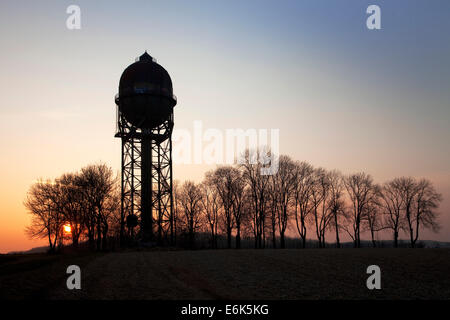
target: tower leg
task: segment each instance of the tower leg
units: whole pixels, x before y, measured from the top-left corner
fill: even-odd
[[[153,158],[152,169],[153,184],[154,188],[153,193],[153,209],[155,213],[155,217],[157,226],[157,240],[160,245],[169,243],[173,244],[174,233],[173,216],[172,180],[172,162],[171,155],[172,143],[171,139],[172,127],[172,123],[168,121],[163,125],[164,133],[158,133],[160,138],[153,141],[152,149],[154,154]]]
[[[124,206],[125,184],[124,177],[125,179],[125,171],[124,167],[125,161],[125,143],[124,139],[122,139],[121,148],[121,202],[120,223],[120,236],[119,241],[122,246],[125,242],[125,210]]]
[[[119,111],[118,118],[118,124],[119,132],[115,135],[122,138],[122,144],[121,227],[121,241],[125,239],[125,222],[130,214],[140,219],[140,238],[144,243],[157,240],[159,245],[175,242],[176,228],[173,213],[172,180],[172,144],[171,137],[173,126],[173,115],[166,121],[158,127],[150,130],[142,130],[129,124]],[[130,227],[128,230],[131,237],[133,231]]]
[[[142,237],[144,242],[153,240],[153,228],[152,205],[152,177],[151,173],[152,155],[152,142],[150,137],[144,136],[141,141],[141,209],[141,227]]]

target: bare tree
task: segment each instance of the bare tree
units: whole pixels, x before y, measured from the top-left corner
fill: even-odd
[[[239,173],[237,169],[230,166],[220,166],[208,176],[209,183],[215,187],[220,197],[223,209],[223,227],[226,233],[227,237],[227,247],[231,248],[232,233],[234,226],[233,204],[234,196],[234,179]]]
[[[70,224],[72,241],[74,247],[78,247],[79,239],[85,228],[85,217],[84,210],[85,202],[84,195],[80,187],[77,183],[78,179],[77,175],[73,173],[62,174],[62,176],[56,180],[60,187],[60,200],[63,214],[66,221]]]
[[[296,176],[295,163],[289,156],[281,155],[278,160],[278,169],[277,173],[271,176],[274,186],[272,195],[274,200],[272,203],[275,207],[277,213],[277,217],[278,230],[280,237],[280,246],[283,250],[285,247],[285,234],[291,215],[291,206],[295,198]]]
[[[398,243],[399,231],[403,228],[404,224],[402,213],[405,207],[404,200],[402,192],[402,187],[400,179],[394,179],[394,180],[387,182],[383,185],[381,196],[382,202],[382,207],[384,211],[385,221],[385,227],[391,229],[393,232],[394,247],[398,247]]]
[[[402,226],[410,233],[411,245],[413,245],[413,215],[415,200],[414,200],[418,191],[416,182],[414,178],[410,177],[401,177],[396,179],[398,186],[400,189],[401,195],[403,199],[405,224]]]
[[[54,252],[56,250],[56,246],[62,233],[62,227],[64,223],[64,218],[62,210],[60,191],[60,187],[57,183],[53,183],[49,180],[45,181],[41,180],[31,186],[24,204],[28,211],[32,216],[32,221],[30,226],[26,228],[26,232],[30,238],[47,238],[49,243],[49,248],[50,252]]]
[[[367,205],[365,209],[365,225],[370,232],[371,236],[372,246],[376,248],[376,243],[375,234],[384,228],[381,217],[380,204],[381,187],[375,184],[371,193],[370,193]]]
[[[240,250],[241,244],[241,231],[243,216],[245,212],[243,209],[243,203],[245,199],[246,194],[245,185],[246,187],[245,181],[241,173],[238,169],[236,169],[229,172],[233,175],[232,190],[232,209],[235,223],[236,231],[236,248]]]
[[[438,215],[437,210],[442,200],[442,195],[437,192],[431,182],[426,179],[422,179],[415,183],[415,195],[413,200],[414,202],[411,206],[410,211],[407,215],[408,229],[409,229],[411,245],[414,248],[419,237],[419,230],[421,225],[426,228],[430,228],[435,232],[439,232],[440,226],[437,220]]]
[[[202,203],[204,211],[211,235],[211,245],[213,249],[217,249],[218,245],[217,244],[218,226],[220,209],[220,198],[218,193],[214,186],[207,183],[212,180],[207,178],[201,185],[201,189],[203,194],[202,199]],[[206,175],[211,174],[210,172]]]
[[[345,215],[344,187],[343,180],[341,173],[335,170],[328,173],[329,193],[328,202],[327,206],[330,214],[330,224],[334,229],[336,237],[336,247],[341,248],[340,241],[339,231],[341,227],[341,220]]]
[[[296,188],[295,193],[295,217],[297,230],[302,240],[302,247],[305,248],[306,247],[307,225],[307,220],[308,216],[311,211],[311,201],[312,189],[314,185],[314,177],[313,175],[314,171],[313,167],[309,164],[305,162],[296,162],[296,181],[294,184]]]
[[[180,192],[180,196],[179,200],[184,214],[183,224],[188,235],[189,245],[190,248],[194,248],[195,235],[197,231],[201,226],[202,200],[202,193],[200,187],[191,181],[186,181],[182,186]]]
[[[108,236],[113,237],[117,241],[118,239],[120,244],[120,237],[122,225],[121,200],[121,195],[119,185],[117,185],[115,189],[111,194],[106,203],[105,208],[107,218],[108,228]]]
[[[265,224],[267,212],[267,205],[269,197],[269,176],[261,174],[262,165],[258,160],[258,152],[265,152],[266,150],[262,148],[261,150],[246,150],[244,154],[240,166],[243,172],[243,176],[249,188],[250,198],[252,205],[252,210],[250,211],[251,217],[251,226],[254,234],[255,248],[262,248],[264,244],[263,240],[265,233]]]
[[[247,185],[244,191],[243,199],[242,203],[241,230],[241,237],[249,240],[253,240],[256,244],[255,237],[255,233],[253,221],[254,216],[253,211],[254,208],[253,203],[252,194],[249,187]]]
[[[81,169],[78,185],[80,186],[83,191],[86,201],[88,209],[85,221],[87,226],[89,239],[91,246],[94,244],[94,239],[96,239],[96,244],[97,250],[106,249],[106,237],[108,226],[108,212],[106,209],[106,205],[116,186],[117,180],[114,176],[112,169],[105,164],[97,164],[93,165],[89,165]]]
[[[274,249],[277,247],[276,242],[276,238],[278,221],[278,216],[280,196],[277,184],[277,179],[272,175],[269,180],[268,189],[268,194],[267,199],[268,203],[270,227],[270,233],[272,240],[272,246]]]
[[[351,208],[349,218],[352,229],[352,234],[351,235],[354,241],[354,246],[359,248],[361,244],[360,236],[361,230],[361,222],[365,219],[365,215],[370,198],[374,188],[373,178],[369,174],[363,173],[352,174],[344,178],[344,182],[351,204]]]
[[[314,169],[314,182],[311,194],[312,206],[312,218],[314,222],[316,234],[319,243],[319,247],[321,248],[325,247],[325,233],[329,223],[332,217],[328,209],[328,200],[330,188],[329,175],[325,169],[321,168]]]

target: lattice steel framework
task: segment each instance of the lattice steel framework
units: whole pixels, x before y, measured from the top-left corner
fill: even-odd
[[[173,207],[172,182],[172,134],[174,122],[172,112],[169,118],[156,128],[148,129],[140,129],[128,122],[118,106],[117,111],[117,129],[115,137],[121,138],[122,146],[121,185],[121,239],[124,239],[125,229],[125,221],[128,215],[133,214],[140,218],[139,233],[141,240],[146,242],[156,241],[160,244],[169,243],[173,244],[174,234]],[[119,105],[117,98],[115,103]]]

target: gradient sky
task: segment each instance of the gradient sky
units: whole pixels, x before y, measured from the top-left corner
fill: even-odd
[[[115,110],[114,97],[122,71],[146,50],[170,72],[178,100],[175,112],[176,128],[192,129],[193,120],[202,120],[205,128],[280,129],[281,152],[329,169],[337,168],[346,173],[365,171],[373,175],[377,182],[404,175],[430,178],[445,198],[441,208],[443,229],[439,234],[425,233],[422,238],[450,241],[450,17],[450,1],[365,1],[359,0],[317,1],[96,1],[23,1],[1,0],[0,5],[0,88],[2,98],[0,104],[0,252],[27,249],[46,242],[27,240],[23,230],[30,220],[22,204],[28,188],[38,178],[52,178],[102,160],[118,171],[120,162],[120,141],[113,137],[115,129]],[[201,165],[175,165],[174,178],[200,180],[209,167]],[[371,4],[380,5],[382,14],[382,30],[370,31],[365,27],[366,9]],[[66,9],[72,3],[81,7],[82,30],[68,30]]]

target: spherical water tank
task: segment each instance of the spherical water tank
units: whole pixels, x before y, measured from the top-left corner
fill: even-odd
[[[128,122],[137,127],[143,129],[149,129],[154,128],[160,125],[170,117],[176,104],[176,99],[173,94],[172,81],[167,71],[157,63],[153,59],[146,51],[137,61],[126,68],[123,73],[120,79],[118,96],[116,98],[116,102],[119,107],[119,110],[124,116]]]

